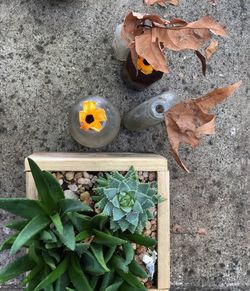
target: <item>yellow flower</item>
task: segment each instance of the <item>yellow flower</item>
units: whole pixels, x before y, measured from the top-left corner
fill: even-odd
[[[101,131],[103,127],[101,122],[103,122],[107,120],[107,118],[105,110],[101,108],[96,108],[96,102],[92,101],[85,101],[83,104],[83,110],[79,112],[79,116],[80,128],[84,130],[85,131],[89,131],[87,130],[92,129],[98,132],[100,132]]]
[[[154,69],[147,61],[147,60],[139,56],[138,55],[137,62],[137,69],[140,70],[143,74],[148,75],[152,73]]]

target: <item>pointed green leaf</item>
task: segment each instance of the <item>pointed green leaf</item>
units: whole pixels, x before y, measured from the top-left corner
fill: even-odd
[[[90,206],[85,203],[82,202],[74,199],[64,199],[59,202],[60,209],[61,208],[63,213],[72,212],[92,212],[93,210]]]
[[[37,215],[29,222],[19,234],[16,239],[12,246],[10,253],[12,255],[16,253],[24,244],[39,232],[47,226],[50,222],[49,218],[47,216],[43,215]]]
[[[127,185],[125,181],[122,181],[120,184],[118,193],[119,192],[129,192],[130,190],[129,186]]]
[[[89,249],[90,245],[89,243],[77,243],[75,248],[75,252],[81,257],[84,252]]]
[[[55,202],[56,203],[65,198],[64,195],[64,193],[59,183],[55,177],[50,173],[46,171],[43,171],[42,173],[46,184],[47,184],[51,196]]]
[[[129,222],[128,222],[124,219],[119,221],[118,222],[119,226],[122,231],[125,231],[129,226]]]
[[[36,265],[23,280],[22,279],[21,285],[24,286],[36,276],[37,276],[38,273],[42,270],[43,266],[44,265]]]
[[[41,214],[39,215],[45,214],[43,210],[40,206],[38,201],[24,198],[0,198],[0,208],[14,214],[28,219],[32,219],[35,216]]]
[[[97,290],[95,289],[97,284],[100,277],[101,276],[94,276],[92,275],[89,279],[89,283],[91,288],[93,289],[91,290]]]
[[[109,247],[104,256],[104,257],[106,264],[109,262],[116,250],[117,246],[115,245],[110,247]]]
[[[121,245],[127,242],[126,241],[126,240],[121,239],[112,235],[110,235],[101,231],[94,229],[93,232],[95,236],[94,241],[95,243],[100,244],[107,245],[105,246]]]
[[[133,166],[131,166],[125,176],[126,179],[137,179],[137,175],[135,170]]]
[[[125,264],[127,265],[131,263],[134,257],[134,250],[130,242],[126,242],[128,243],[122,245],[123,250],[125,255]]]
[[[91,218],[88,216],[76,213],[67,213],[67,215],[70,220],[78,231],[81,232],[85,230],[90,228],[91,226]]]
[[[106,273],[106,271],[99,263],[96,259],[94,255],[88,250],[85,250],[81,257],[82,267],[83,271],[91,275],[97,276],[100,276]]]
[[[120,209],[115,207],[114,206],[112,213],[113,211],[112,215],[113,213],[113,218],[111,218],[115,221],[118,221],[122,219],[122,218],[127,214]]]
[[[118,207],[119,209],[120,205],[118,198],[118,195],[117,195],[111,200],[111,204],[112,203],[114,207]]]
[[[102,277],[101,284],[99,286],[99,290],[97,291],[105,291],[105,290],[110,283],[113,277],[113,272],[107,272],[109,273],[105,273]]]
[[[56,267],[56,269],[49,273],[47,277],[38,284],[34,290],[35,291],[37,291],[45,288],[52,284],[54,282],[65,273],[68,267],[69,263],[69,258],[67,255],[62,262]]]
[[[118,192],[116,188],[106,188],[108,189],[104,189],[104,194],[107,198],[107,199],[111,201],[116,195]]]
[[[124,272],[117,268],[116,271],[124,281],[126,281],[128,285],[129,285],[136,288],[142,288],[142,290],[146,290],[146,289],[143,284],[139,281],[137,277],[135,276],[130,272]]]
[[[92,243],[90,246],[90,248],[93,254],[98,262],[103,268],[106,272],[109,272],[110,271],[105,262],[103,252],[103,246],[101,245],[96,244]]]
[[[124,284],[121,284],[119,289],[114,291],[125,291],[123,290],[130,291],[144,291],[149,289],[145,289],[144,285],[143,287],[133,287],[128,284],[125,282],[122,283]],[[112,291],[110,290],[104,290],[107,291]]]
[[[146,246],[147,247],[151,247],[157,244],[157,241],[149,237],[141,235],[142,234],[136,233],[132,234],[128,233],[120,233],[119,236],[120,237],[131,241],[140,245]]]
[[[69,272],[69,276],[72,283],[75,288],[79,291],[83,290],[86,291],[93,291],[89,284],[88,280],[85,274],[84,274],[79,261],[77,257],[72,255],[71,258],[71,265],[68,272]]]
[[[55,202],[45,181],[43,173],[36,163],[31,159],[28,158],[29,165],[33,176],[38,193],[38,195],[41,200],[44,207],[47,211],[48,214],[50,214],[57,208]]]
[[[55,262],[53,258],[49,255],[48,254],[47,252],[43,251],[42,252],[42,256],[45,263],[53,270],[57,269],[56,268]]]
[[[57,230],[59,234],[63,235],[63,227],[61,219],[59,213],[54,214],[52,217],[51,215],[51,219]]]
[[[3,283],[24,273],[30,270],[34,267],[35,264],[33,260],[27,255],[20,257],[6,266],[0,270],[0,283]]]
[[[126,273],[129,271],[128,267],[129,266],[125,264],[125,260],[121,257],[117,255],[113,255],[113,256],[110,261],[110,265],[116,269],[117,270],[121,270]]]
[[[106,291],[117,291],[122,284],[123,282],[124,281],[120,278],[118,278],[114,283],[108,286],[105,290]],[[127,289],[121,289],[124,291],[126,290],[127,291]]]
[[[108,186],[108,180],[102,177],[98,177],[96,181],[100,186],[104,187]]]
[[[58,235],[62,243],[71,250],[75,250],[75,236],[74,229],[73,225],[69,222],[67,222],[64,226],[63,230],[63,234],[62,236],[59,232]]]
[[[61,260],[59,252],[61,252],[60,249],[58,250],[47,250],[48,254],[53,258],[54,258],[54,260],[56,261],[57,265],[60,261]]]
[[[139,220],[139,213],[133,212],[131,212],[127,214],[126,219],[129,223],[137,227]]]
[[[118,188],[120,183],[120,180],[117,179],[111,176],[108,181],[110,183],[106,186],[109,186],[109,188]]]
[[[41,263],[41,259],[40,256],[38,256],[36,248],[37,242],[33,241],[29,247],[28,253],[31,259],[35,262],[37,263],[35,264],[39,264]]]
[[[133,259],[129,266],[129,269],[135,276],[146,279],[147,277],[148,279],[148,275],[146,271]]]
[[[77,234],[75,238],[75,239],[78,243],[78,241],[82,241],[85,240],[89,235],[90,237],[90,231],[88,230],[84,230],[86,231],[83,231]]]
[[[117,171],[113,173],[112,176],[116,179],[120,181],[123,181],[124,180],[124,176],[123,176],[119,173]]]
[[[108,216],[105,215],[101,213],[102,214],[98,214],[94,216],[91,220],[91,227],[101,229],[103,229],[105,224],[107,221],[108,220]]]
[[[106,215],[111,216],[112,214],[112,212],[113,206],[111,202],[108,202],[104,208],[102,212],[105,216]]]
[[[58,291],[62,291],[66,290],[66,288],[69,284],[70,283],[69,278],[67,274],[67,273],[66,271],[63,275],[58,278],[55,284],[55,289],[53,290]]]

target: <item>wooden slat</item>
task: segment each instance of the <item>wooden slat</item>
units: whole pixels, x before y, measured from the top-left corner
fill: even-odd
[[[167,162],[165,158],[161,156],[153,154],[122,153],[34,153],[29,157],[37,162],[37,163],[43,170],[54,171],[82,171],[86,170],[91,171],[104,171],[127,170],[132,164],[136,170],[147,171],[162,171],[167,170]],[[25,172],[30,170],[27,159],[25,161]]]
[[[158,286],[157,286],[159,290],[166,288],[170,288],[170,218],[169,186],[169,171],[162,171],[157,173],[158,189],[159,194],[166,200],[163,202],[158,204],[158,273],[157,271],[158,277]]]
[[[152,154],[118,153],[90,153],[36,153],[30,156],[43,170],[54,171],[116,171],[114,170],[126,171],[132,164],[137,171],[157,171],[158,190],[159,194],[166,200],[158,205],[158,230],[157,228],[158,236],[158,267],[157,265],[158,271],[157,289],[150,289],[150,291],[168,291],[170,287],[170,225],[169,202],[169,176],[167,168],[167,162],[165,158],[161,156]],[[30,171],[28,163],[26,158],[25,162],[26,180],[26,196],[31,199],[36,199],[37,193],[34,181]]]

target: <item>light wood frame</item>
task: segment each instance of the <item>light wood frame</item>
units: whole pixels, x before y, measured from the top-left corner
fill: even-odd
[[[152,291],[166,291],[170,289],[170,222],[169,199],[169,175],[167,165],[167,160],[161,156],[153,154],[121,153],[45,153],[35,153],[29,156],[32,159],[44,170],[51,171],[127,171],[132,164],[137,171],[156,171],[157,173],[158,192],[166,200],[158,205],[158,231],[158,240],[157,253],[158,251],[157,289],[149,289]],[[26,187],[26,196],[31,199],[36,199],[36,188],[30,170],[27,159],[25,159]]]

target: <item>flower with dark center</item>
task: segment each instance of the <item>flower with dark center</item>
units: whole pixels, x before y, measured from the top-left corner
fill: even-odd
[[[85,101],[83,104],[83,110],[79,112],[79,116],[80,128],[84,130],[85,131],[87,131],[91,129],[96,131],[99,132],[101,131],[103,127],[102,122],[108,121],[107,120],[107,118],[105,110],[101,108],[97,108],[96,106],[96,102],[92,101]]]

